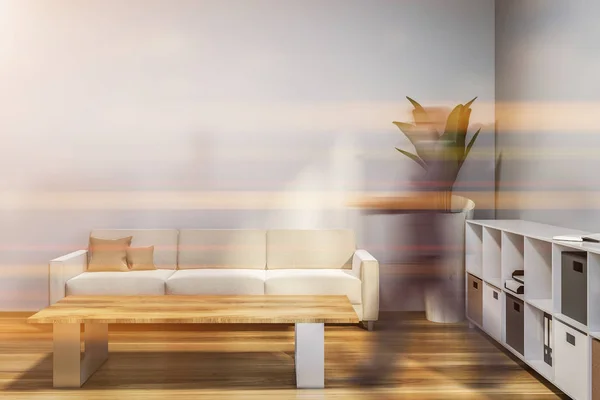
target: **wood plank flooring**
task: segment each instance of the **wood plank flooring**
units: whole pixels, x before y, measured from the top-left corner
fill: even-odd
[[[109,359],[81,389],[60,390],[52,388],[51,326],[27,324],[25,319],[34,313],[1,313],[0,318],[0,399],[78,399],[85,400],[108,399],[316,399],[415,399],[553,399],[564,398],[532,371],[526,369],[476,329],[469,329],[466,324],[440,325],[427,322],[422,313],[404,313],[401,335],[405,340],[392,340],[387,351],[397,353],[394,374],[375,387],[361,386],[350,380],[358,364],[369,359],[374,342],[381,339],[381,332],[369,332],[354,325],[326,326],[326,390],[299,390],[295,389],[293,325],[109,325]],[[385,313],[379,326],[397,314]]]

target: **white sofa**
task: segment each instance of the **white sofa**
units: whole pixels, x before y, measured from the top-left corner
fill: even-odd
[[[369,328],[378,319],[379,307],[379,264],[366,250],[356,250],[354,232],[349,230],[135,230],[118,229],[114,230],[93,230],[90,236],[111,239],[133,236],[131,247],[155,245],[154,260],[157,270],[120,272],[87,272],[88,250],[80,250],[53,260],[49,263],[50,305],[68,295],[263,295],[275,294],[308,295],[319,294],[346,295],[356,311],[361,321],[369,322]]]

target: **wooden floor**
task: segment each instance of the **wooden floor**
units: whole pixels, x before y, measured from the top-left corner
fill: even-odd
[[[381,333],[367,331],[355,326],[326,326],[326,390],[295,390],[293,326],[280,325],[245,326],[225,325],[111,325],[109,335],[109,359],[81,389],[57,390],[52,388],[51,326],[26,324],[25,319],[30,313],[0,313],[0,398],[15,399],[254,399],[480,399],[564,399],[531,370],[527,370],[476,329],[469,329],[466,324],[440,325],[428,323],[420,313],[402,314],[405,320],[401,335],[405,340],[391,342],[388,351],[397,354],[394,374],[377,387],[359,386],[352,378],[359,363],[369,360],[373,343],[381,337]],[[389,320],[393,315],[386,314],[381,317]]]

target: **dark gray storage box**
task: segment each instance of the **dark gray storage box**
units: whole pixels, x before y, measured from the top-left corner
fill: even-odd
[[[483,285],[482,280],[468,273],[467,301],[468,305],[467,314],[469,318],[481,326],[483,325]]]
[[[516,351],[523,355],[524,355],[524,302],[507,293],[506,294],[506,343]]]
[[[561,267],[561,313],[583,324],[587,325],[587,252],[562,252]]]

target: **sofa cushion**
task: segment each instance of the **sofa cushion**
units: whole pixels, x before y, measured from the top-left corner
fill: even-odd
[[[177,265],[177,255],[178,231],[174,229],[99,229],[91,231],[91,236],[106,239],[114,239],[128,236],[132,236],[131,247],[143,247],[154,246],[154,263],[158,269],[176,269]]]
[[[131,247],[127,249],[127,262],[129,267],[131,271],[152,270],[156,269],[154,262],[154,246],[149,246],[147,247]]]
[[[265,269],[266,261],[266,230],[241,230],[233,229],[229,230],[207,229],[205,230],[181,230],[179,238],[179,264],[178,269],[197,269],[201,268],[214,269],[218,268],[235,269]]]
[[[361,304],[361,280],[354,275],[351,270],[335,269],[289,269],[285,270],[266,271],[265,294],[286,295],[346,295],[352,304]]]
[[[87,271],[92,272],[110,271],[125,272],[129,270],[126,258],[128,249],[132,240],[132,236],[116,239],[104,239],[96,238],[92,236],[89,240],[89,259]]]
[[[264,295],[265,270],[241,269],[190,269],[188,270],[178,270],[166,281],[166,294],[185,295]]]
[[[66,286],[66,295],[161,295],[165,294],[165,282],[174,272],[173,270],[158,270],[119,272],[85,272],[67,281]]]
[[[268,230],[267,235],[267,269],[331,269],[350,268],[353,255],[356,250],[354,232],[350,230]]]

